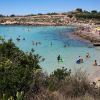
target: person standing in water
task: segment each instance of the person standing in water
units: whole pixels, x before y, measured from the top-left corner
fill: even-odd
[[[83,63],[83,59],[80,55],[79,58],[80,63]]]
[[[52,46],[52,41],[50,45]]]
[[[65,43],[64,46],[65,49],[67,47]]]
[[[90,56],[88,52],[86,55],[86,58],[90,58]]]
[[[36,47],[38,44],[38,42],[36,42]]]
[[[96,66],[97,66],[97,60],[95,60],[93,65]]]
[[[61,58],[60,55],[58,55],[57,60],[59,62]]]
[[[59,63],[61,61],[62,63],[63,61],[60,55],[58,55],[57,60]]]

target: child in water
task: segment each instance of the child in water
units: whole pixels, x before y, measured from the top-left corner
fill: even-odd
[[[95,60],[93,65],[96,66],[97,66],[97,60]]]
[[[86,58],[90,58],[90,56],[88,52],[86,55]]]

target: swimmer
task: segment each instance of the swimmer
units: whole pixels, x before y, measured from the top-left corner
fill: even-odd
[[[25,38],[22,39],[25,40]]]
[[[35,43],[36,42],[32,41],[32,44],[35,45]]]
[[[63,62],[63,61],[60,55],[59,54],[57,58],[58,62]]]
[[[64,48],[66,48],[66,44],[65,43]]]
[[[90,56],[88,52],[86,55],[86,58],[90,58]]]
[[[69,42],[68,44],[67,42],[67,46],[70,46]]]
[[[32,47],[31,52],[34,52],[34,49]]]
[[[15,40],[20,41],[20,39],[18,38]]]
[[[28,33],[30,31],[28,28]]]
[[[45,58],[42,58],[42,61],[45,61]]]
[[[97,66],[97,60],[95,60],[93,66]]]
[[[83,59],[80,59],[80,63],[83,63]]]
[[[52,46],[52,41],[50,45]]]
[[[37,42],[37,43],[41,45],[41,42]]]
[[[38,42],[36,42],[36,47],[38,44]]]
[[[80,55],[79,58],[80,63],[83,63],[83,59]]]

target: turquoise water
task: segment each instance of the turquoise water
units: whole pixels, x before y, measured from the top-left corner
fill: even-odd
[[[4,37],[7,40],[11,38],[12,38],[15,44],[22,50],[26,52],[27,51],[31,51],[32,48],[34,48],[36,54],[37,53],[44,58],[45,58],[45,61],[40,63],[41,67],[42,65],[43,70],[49,73],[53,72],[54,70],[58,68],[65,67],[72,70],[73,71],[80,68],[85,70],[90,73],[94,73],[94,70],[96,70],[100,67],[94,67],[93,64],[94,60],[96,59],[99,65],[100,63],[100,50],[95,48],[90,48],[91,44],[90,43],[86,41],[76,37],[71,34],[71,33],[76,29],[69,26],[49,26],[40,27],[30,26],[0,26],[0,35]],[[77,63],[76,65],[76,60],[77,60],[80,55],[84,60],[84,63],[79,65]],[[58,63],[57,60],[57,56],[60,54],[63,60],[63,62]],[[91,57],[88,59],[85,57],[87,52],[89,52]],[[32,44],[32,41],[36,42],[40,42],[41,44],[36,45],[38,46]],[[19,37],[20,35],[20,41],[17,41],[16,38]],[[66,43],[66,49],[64,46]],[[51,47],[51,43],[52,41],[52,45]],[[25,38],[25,40],[22,39]]]

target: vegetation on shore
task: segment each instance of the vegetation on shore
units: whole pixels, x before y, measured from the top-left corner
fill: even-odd
[[[96,87],[96,83],[95,82],[91,83],[90,82],[87,78],[87,77],[86,73],[80,71],[80,70],[73,75],[70,70],[63,68],[55,70],[51,75],[47,75],[46,73],[43,73],[41,67],[39,66],[39,62],[43,60],[42,59],[38,54],[34,54],[34,50],[33,50],[29,53],[25,53],[17,48],[14,43],[10,39],[7,43],[1,36],[0,38],[2,42],[0,45],[0,100],[67,100],[65,99],[74,100],[95,100],[93,99],[99,100],[100,98],[100,88]],[[88,11],[83,11],[83,10],[79,8],[75,10],[77,11],[66,13],[60,13],[62,14],[54,13],[42,14],[40,13],[37,15],[18,16],[16,16],[13,14],[9,16],[6,16],[0,15],[0,23],[4,23],[8,21],[8,24],[12,22],[16,23],[17,24],[30,24],[31,21],[33,25],[39,25],[42,23],[46,23],[43,25],[65,25],[71,22],[76,22],[80,20],[84,22],[84,21],[88,23],[91,19],[98,22],[100,21],[100,12],[94,10],[90,12]]]
[[[90,19],[94,20],[92,19],[99,20],[100,22],[100,10],[99,12],[96,10],[92,10],[91,12],[84,10],[84,12],[81,8],[77,8],[75,13],[75,17],[78,19],[82,19],[80,20],[85,19]]]
[[[40,14],[42,13],[37,14],[33,14],[22,16],[17,16],[13,14],[9,16],[6,16],[1,14],[0,17],[0,24],[14,24],[29,25],[51,25],[49,26],[54,25],[74,25],[72,24],[80,21],[80,20],[84,23],[89,23],[89,22],[97,24],[100,24],[100,11],[92,10],[91,12],[84,10],[84,11],[80,8],[78,8],[74,11],[61,13],[57,13],[53,12],[54,13]]]
[[[2,43],[0,45],[0,100],[69,100],[95,100],[93,99],[99,100],[100,98],[100,88],[98,87],[96,87],[96,82],[90,83],[85,72],[78,71],[74,74],[71,73],[71,70],[68,70],[65,68],[58,69],[49,75],[48,75],[45,73],[43,73],[41,68],[39,65],[40,60],[41,62],[41,58],[39,55],[35,54],[33,49],[30,53],[25,53],[17,48],[14,43],[10,40],[6,41],[2,39]]]
[[[34,70],[36,69],[40,69],[40,67],[38,63],[39,63],[40,56],[38,55],[33,55],[32,52],[28,53],[24,53],[23,51],[19,50],[12,41],[13,40],[9,40],[8,42],[3,41],[2,45],[1,43],[0,46],[0,99],[3,93],[7,95],[8,96],[12,95],[15,96],[16,92],[19,91],[24,91],[24,92],[28,90],[31,83],[32,81],[33,83]]]

